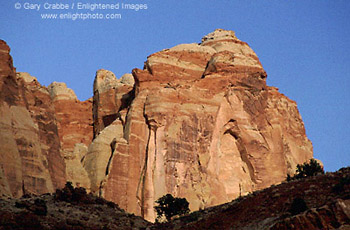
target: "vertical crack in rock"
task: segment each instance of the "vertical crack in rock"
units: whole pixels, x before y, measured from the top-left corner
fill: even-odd
[[[158,178],[155,178],[156,174],[155,172],[156,168],[157,152],[157,132],[158,124],[157,120],[148,114],[146,110],[146,104],[144,107],[143,115],[146,124],[148,128],[148,137],[146,145],[146,151],[144,157],[144,165],[141,173],[139,193],[140,193],[141,212],[141,216],[147,219],[155,219],[154,214],[153,208],[154,204],[155,188],[155,183]]]
[[[108,176],[110,169],[110,168],[113,158],[116,147],[116,138],[114,138],[112,142],[110,144],[111,150],[111,154],[109,160],[107,164],[105,175]]]
[[[97,127],[99,126],[99,122],[98,119],[99,115],[98,102],[100,101],[99,96],[98,90],[94,90],[93,99],[93,107],[92,105],[93,113],[92,111],[93,119],[93,139],[95,139],[98,134],[97,131]]]
[[[145,188],[146,176],[148,164],[148,155],[149,147],[151,136],[151,129],[149,129],[149,132],[148,139],[145,151],[144,164],[143,168],[141,172],[140,179],[137,191],[137,195],[141,190],[141,197],[138,197],[139,201],[140,199],[141,212],[141,216],[144,217],[145,213],[145,192]]]
[[[100,181],[100,184],[98,188],[98,195],[99,197],[103,197],[103,181],[104,180]]]
[[[143,109],[143,114],[145,121],[149,128],[149,130],[146,147],[145,149],[144,164],[141,171],[139,180],[136,192],[136,196],[139,202],[139,203],[141,210],[141,216],[144,217],[145,212],[144,207],[145,209],[144,205],[145,199],[144,200],[145,192],[146,172],[147,172],[148,156],[149,147],[151,136],[151,129],[148,121],[147,116],[145,113],[145,105]]]
[[[157,130],[155,127],[154,132],[154,147],[155,145],[154,152],[155,150],[154,155],[154,159],[153,163],[154,162],[152,170],[152,174],[153,176],[156,169],[157,155]]]
[[[157,127],[154,127],[153,133],[154,137],[154,160],[150,159],[152,164],[153,165],[149,165],[151,168],[151,174],[148,179],[150,180],[149,184],[151,187],[150,191],[148,191],[152,194],[148,197],[150,199],[149,203],[151,203],[151,208],[150,206],[146,206],[147,210],[147,217],[151,217],[146,219],[153,219],[155,218],[153,214],[154,213],[153,208],[155,200],[155,196],[154,198],[155,193],[154,191],[155,187],[155,183],[157,182],[154,177],[155,175],[156,166],[157,162]],[[152,128],[151,131],[152,133]],[[151,128],[150,126],[149,128]]]
[[[130,116],[130,111],[132,107],[133,106],[131,106],[135,98],[135,94],[136,88],[134,84],[132,91],[129,92],[129,98],[128,98],[124,109],[124,106],[123,108],[121,107],[118,112],[119,116],[120,121],[121,119],[122,125],[123,127],[124,139],[128,140],[125,135],[126,133],[128,117]],[[123,120],[123,117],[121,115],[122,110],[126,110],[125,116]]]
[[[275,88],[266,86],[266,74],[257,56],[247,43],[240,41],[232,31],[217,30],[203,38],[202,43],[182,44],[148,56],[143,70],[137,69],[119,79],[109,70],[98,70],[94,81],[93,98],[80,103],[73,94],[61,84],[55,84],[48,88],[41,86],[34,77],[22,75],[16,77],[7,45],[0,40],[0,89],[0,150],[5,153],[0,156],[0,175],[0,181],[13,196],[21,196],[22,178],[28,192],[35,186],[37,193],[52,191],[68,179],[73,179],[89,188],[92,192],[118,203],[122,208],[153,221],[153,201],[167,192],[187,198],[193,211],[200,208],[224,203],[246,193],[281,182],[289,171],[312,157],[312,143],[306,138],[305,129],[295,102],[286,97]],[[76,142],[90,147],[74,153]],[[23,138],[28,141],[28,145],[15,143]],[[38,175],[29,174],[29,172],[37,169]],[[40,186],[45,181],[53,186]],[[81,165],[81,159],[83,168],[78,169],[75,162]],[[29,154],[41,154],[35,158]],[[27,161],[27,155],[34,163]]]
[[[157,144],[156,146],[157,140],[156,142],[157,136],[157,127],[151,124],[155,121],[153,119],[149,120],[146,115],[149,132],[149,136],[147,146],[146,148],[147,152],[145,156],[145,164],[141,194],[142,202],[142,211],[141,209],[142,216],[146,219],[154,219],[153,211],[154,201],[154,172],[156,164]],[[151,145],[154,144],[154,146]]]
[[[243,141],[239,133],[242,133],[236,120],[232,119],[230,119],[228,123],[226,124],[228,124],[230,128],[229,129],[225,131],[225,133],[227,132],[235,138],[238,144],[237,147],[239,151],[242,161],[247,165],[248,169],[249,175],[252,181],[256,184],[257,182],[254,172],[254,168],[252,164],[249,159],[248,154]],[[230,106],[233,112],[234,111],[235,111],[234,107],[228,97],[229,95],[226,93],[224,97]],[[232,130],[235,129],[237,130]]]
[[[242,161],[247,165],[249,173],[249,175],[252,181],[256,184],[257,184],[257,180],[256,180],[254,172],[254,168],[248,157],[247,151],[241,138],[239,138],[237,139],[238,145],[238,147]]]

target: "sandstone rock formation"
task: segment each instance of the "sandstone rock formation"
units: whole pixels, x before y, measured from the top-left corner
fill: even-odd
[[[125,119],[127,108],[130,103],[132,99],[133,80],[130,79],[130,75],[127,74],[123,75],[122,79],[118,80],[114,74],[110,71],[101,69],[97,71],[96,76],[94,83],[93,90],[94,94],[93,99],[93,109],[94,131],[94,137],[96,137],[103,129],[109,125],[118,118],[125,123]]]
[[[337,172],[322,174],[315,176],[287,182],[258,191],[238,198],[231,202],[201,210],[173,219],[167,223],[156,223],[152,224],[139,217],[127,213],[115,204],[95,196],[84,193],[81,189],[67,186],[54,194],[47,194],[36,196],[30,195],[17,199],[0,199],[0,229],[74,229],[109,229],[113,230],[128,229],[170,229],[203,229],[220,230],[233,229],[237,230],[286,229],[293,229],[297,230],[304,229],[310,230],[331,229],[345,230],[350,228],[350,168],[343,168]],[[302,208],[293,205],[295,199],[304,201],[306,205]]]
[[[74,154],[75,143],[89,145],[92,139],[92,101],[81,102],[77,100],[74,92],[61,83],[53,83],[48,89],[38,83],[37,79],[26,73],[17,73],[12,64],[12,59],[9,53],[10,49],[4,41],[0,41],[0,131],[0,195],[19,197],[25,193],[34,193],[38,194],[52,192],[64,185],[67,179],[85,186],[90,186],[90,181],[85,170],[80,163],[81,155],[79,161],[80,167],[75,162],[73,167],[69,162]],[[84,174],[84,177],[74,172],[74,178],[70,177],[71,173],[66,173],[72,170]],[[65,158],[71,168],[66,169]]]
[[[263,190],[257,191],[224,204],[198,211],[174,220],[169,223],[154,225],[150,229],[181,229],[185,230],[200,229],[223,230],[227,229],[244,230],[299,230],[303,229],[308,230],[333,229],[343,230],[350,229],[350,168],[343,168],[337,172],[323,174],[290,182],[285,182],[281,184],[272,186]],[[306,205],[305,209],[292,205],[295,199],[304,201]]]
[[[50,94],[55,112],[55,116],[57,124],[58,134],[60,138],[60,155],[65,158],[66,168],[66,180],[71,182],[75,185],[81,186],[89,189],[91,185],[86,171],[83,167],[81,162],[87,151],[87,146],[92,142],[92,129],[93,131],[92,122],[92,100],[90,99],[83,102],[78,100],[73,90],[67,88],[65,83],[54,82],[47,87]]]
[[[315,229],[339,229],[343,230],[350,229],[350,199],[345,200],[337,199],[336,201],[320,207],[311,209],[298,215],[282,219],[282,220],[274,224],[270,229],[273,230],[306,229],[310,230]]]
[[[52,192],[56,188],[62,187],[67,179],[76,185],[83,186],[94,193],[115,202],[128,211],[142,216],[148,220],[154,220],[155,214],[153,208],[155,200],[167,193],[189,200],[191,211],[226,202],[245,194],[280,182],[285,179],[287,173],[293,174],[296,165],[312,158],[312,146],[305,134],[305,130],[296,103],[266,84],[267,75],[255,53],[246,43],[239,40],[233,32],[219,29],[205,36],[200,44],[184,44],[152,54],[148,57],[143,70],[133,69],[132,74],[124,74],[119,81],[111,71],[97,70],[93,88],[93,98],[83,102],[77,100],[75,93],[63,83],[54,82],[47,88],[39,84],[35,78],[25,73],[16,73],[6,44],[0,41],[0,130],[0,190],[3,195],[21,196],[24,190],[34,193]]]
[[[286,97],[275,88],[266,86],[266,74],[254,51],[245,43],[236,38],[233,31],[217,30],[203,38],[201,44],[184,44],[152,54],[148,57],[143,70],[137,69],[133,70],[135,84],[133,89],[128,85],[123,86],[110,71],[101,70],[97,72],[94,87],[94,132],[95,138],[88,151],[83,163],[91,180],[91,190],[117,203],[123,208],[151,220],[155,218],[153,207],[156,199],[167,193],[186,198],[190,203],[191,211],[229,201],[239,196],[284,180],[287,173],[293,173],[296,164],[305,162],[312,157],[312,146],[305,134],[304,126],[295,102]]]
[[[38,193],[53,192],[55,188],[64,185],[65,181],[65,165],[63,159],[59,154],[60,148],[60,144],[54,117],[54,112],[48,91],[37,82],[35,78],[25,74],[16,74],[12,64],[12,59],[9,54],[10,49],[5,42],[0,41],[0,85],[1,89],[0,96],[0,169],[2,176],[2,186],[6,188],[0,190],[0,195],[11,195],[16,197],[21,196],[23,192]]]

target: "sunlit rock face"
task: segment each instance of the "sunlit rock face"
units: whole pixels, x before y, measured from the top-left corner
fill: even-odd
[[[288,173],[293,174],[296,165],[312,158],[312,145],[306,136],[304,126],[295,102],[278,92],[277,88],[266,86],[266,74],[257,56],[247,43],[240,41],[233,32],[219,29],[205,36],[199,44],[182,44],[150,55],[145,62],[144,69],[133,69],[132,74],[125,74],[119,80],[110,70],[97,70],[93,88],[93,97],[83,102],[78,100],[74,92],[63,83],[54,82],[47,87],[39,85],[36,78],[26,73],[16,73],[6,42],[0,41],[0,195],[18,197],[26,193],[45,193],[63,187],[66,181],[72,181],[75,186],[82,186],[94,193],[117,203],[126,210],[142,216],[148,220],[154,220],[155,215],[153,207],[158,198],[168,193],[188,199],[191,211],[230,201],[239,196],[283,181]]]
[[[95,137],[84,158],[83,164],[90,178],[92,191],[118,203],[123,208],[151,220],[155,218],[153,206],[158,198],[167,193],[180,197],[184,197],[189,201],[191,210],[202,208],[230,201],[240,195],[278,183],[285,179],[287,173],[293,173],[296,164],[305,162],[312,157],[312,145],[306,136],[303,122],[298,111],[296,103],[266,84],[267,75],[255,53],[246,43],[239,40],[233,32],[219,29],[205,36],[200,44],[184,44],[152,54],[147,59],[143,70],[133,69],[134,85],[132,81],[119,81],[110,71],[102,70],[97,71],[94,87],[93,109]]]
[[[81,162],[87,152],[88,147],[92,140],[93,135],[92,116],[92,98],[85,101],[79,101],[76,96],[73,90],[68,88],[65,83],[54,82],[48,86],[48,89],[54,109],[60,143],[60,154],[64,159],[66,167],[65,173],[66,177],[66,180],[71,182],[76,186],[81,186],[87,188],[89,192],[91,184],[88,175]]]
[[[9,54],[10,49],[4,41],[0,41],[0,145],[0,195],[6,196],[19,197],[26,193],[38,194],[55,192],[56,188],[62,188],[67,180],[79,186],[90,187],[90,180],[87,173],[81,164],[81,160],[87,152],[87,146],[92,142],[92,99],[82,102],[78,101],[74,92],[63,83],[54,82],[50,86],[46,87],[39,84],[36,78],[27,73],[16,72]]]
[[[18,197],[26,193],[42,193],[53,192],[55,188],[63,186],[66,180],[64,159],[60,154],[60,143],[54,109],[48,90],[39,84],[35,78],[26,73],[17,73],[12,63],[12,59],[9,54],[10,49],[4,41],[0,41],[0,139],[0,196],[9,196]]]

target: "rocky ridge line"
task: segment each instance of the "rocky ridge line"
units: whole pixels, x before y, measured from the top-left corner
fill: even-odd
[[[341,230],[350,229],[350,168],[343,168],[336,172],[284,183],[264,189],[239,198],[225,204],[194,212],[188,215],[174,220],[169,223],[154,225],[151,229],[206,229],[217,230],[215,229],[259,230],[266,229],[277,230],[309,229],[307,230],[330,229],[337,229]],[[307,210],[301,210],[297,213],[293,214],[291,211],[293,200],[297,198],[304,200],[307,206]]]
[[[203,38],[201,44],[184,44],[152,54],[147,58],[143,70],[135,69],[132,72],[135,82],[135,86],[121,86],[110,71],[102,70],[97,72],[94,87],[94,131],[95,137],[83,162],[91,181],[91,190],[117,203],[128,211],[142,216],[148,220],[155,220],[154,201],[164,194],[169,193],[189,200],[191,211],[226,202],[238,196],[266,187],[284,180],[287,173],[293,173],[296,165],[312,158],[312,146],[305,134],[304,126],[295,102],[280,94],[276,88],[266,86],[266,73],[253,50],[246,43],[239,40],[232,31],[217,30]]]
[[[26,191],[39,194],[52,191],[63,186],[67,179],[77,185],[84,186],[95,194],[117,203],[126,210],[150,220],[156,218],[153,207],[156,199],[167,193],[186,198],[190,203],[190,210],[196,210],[227,202],[237,197],[281,182],[288,173],[293,174],[296,165],[312,159],[312,145],[305,134],[305,128],[295,102],[278,92],[277,88],[266,86],[267,75],[254,51],[246,43],[239,40],[232,31],[218,29],[204,37],[199,44],[184,44],[152,54],[147,59],[143,70],[135,69],[119,81],[109,70],[97,70],[92,98],[84,102],[77,100],[75,94],[62,83],[54,83],[47,88],[40,85],[34,78],[22,73],[16,73],[6,43],[0,43],[0,69],[1,76],[0,111],[1,115],[0,126],[2,135],[0,139],[0,185],[2,194],[19,197]]]

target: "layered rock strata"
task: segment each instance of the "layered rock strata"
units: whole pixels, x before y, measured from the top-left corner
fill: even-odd
[[[160,224],[156,224],[150,229],[181,229],[186,230],[199,229],[222,230],[228,229],[243,230],[249,229],[250,230],[299,230],[303,229],[308,230],[333,229],[341,230],[350,229],[350,168],[348,167],[333,173],[328,173],[283,183],[262,190],[256,191],[227,203],[198,211],[174,220],[168,223]]]
[[[92,101],[81,102],[77,100],[74,92],[66,87],[64,83],[54,83],[47,88],[39,84],[36,78],[26,73],[17,73],[13,66],[9,48],[4,41],[0,41],[0,131],[0,195],[19,197],[26,193],[33,193],[38,194],[52,192],[57,188],[63,187],[67,179],[90,188],[90,181],[85,170],[81,164],[81,158],[86,154],[87,150],[82,153],[80,148],[74,145],[79,144],[88,146],[92,139]],[[73,164],[71,164],[72,158],[77,159]]]
[[[149,55],[143,69],[133,69],[133,75],[135,82],[134,87],[120,83],[110,71],[101,70],[97,72],[94,87],[94,139],[83,162],[91,181],[91,190],[119,204],[122,208],[142,216],[149,220],[154,220],[155,216],[153,208],[155,200],[167,193],[180,197],[185,197],[189,201],[191,211],[226,202],[255,190],[267,187],[285,179],[287,173],[293,173],[296,164],[305,162],[312,157],[312,146],[305,134],[304,125],[298,111],[296,103],[266,84],[267,75],[253,50],[246,43],[239,40],[232,31],[217,30],[203,38],[201,44],[184,44]]]
[[[36,79],[28,74],[17,74],[12,63],[12,59],[9,54],[10,49],[4,41],[0,41],[0,131],[0,169],[2,176],[0,195],[10,195],[16,197],[22,196],[24,192],[33,193],[38,193],[53,192],[55,188],[64,185],[66,179],[64,161],[60,154],[60,143],[53,109],[48,91],[38,83]]]
[[[116,77],[111,71],[101,69],[96,72],[96,75],[93,88],[94,95],[93,96],[93,110],[94,132],[94,137],[100,134],[103,129],[111,124],[114,120],[118,119],[125,123],[125,119],[128,106],[133,98],[133,90],[134,80],[131,74],[124,74],[119,81]]]
[[[67,88],[65,83],[54,82],[48,86],[48,91],[49,91],[55,112],[55,117],[57,124],[58,134],[60,138],[60,155],[64,158],[66,165],[66,170],[65,172],[67,181],[71,181],[75,185],[84,187],[89,189],[91,185],[86,171],[83,167],[81,162],[87,152],[88,147],[92,140],[93,135],[92,106],[92,98],[82,102],[78,100],[73,90]]]
[[[312,146],[305,134],[304,126],[295,102],[278,92],[277,88],[266,86],[267,75],[254,51],[246,43],[239,40],[232,31],[216,30],[203,38],[200,44],[184,44],[152,54],[147,58],[143,70],[135,69],[118,80],[112,72],[102,69],[97,71],[93,89],[93,98],[83,102],[78,100],[74,92],[63,83],[53,83],[48,87],[41,86],[35,78],[25,73],[16,73],[6,43],[0,41],[0,130],[0,190],[2,195],[19,196],[26,192],[35,193],[53,192],[57,188],[62,187],[67,180],[72,181],[75,186],[82,186],[96,194],[118,203],[122,208],[153,221],[155,217],[154,208],[155,200],[167,193],[189,200],[191,211],[226,202],[245,194],[283,181],[288,173],[293,174],[296,165],[312,159]]]

